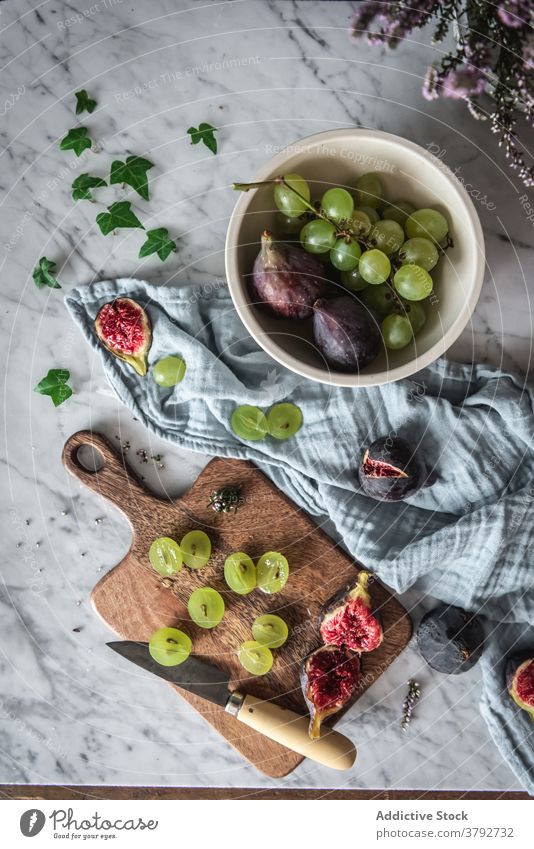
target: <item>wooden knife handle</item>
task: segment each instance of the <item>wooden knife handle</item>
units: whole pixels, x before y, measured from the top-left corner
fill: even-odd
[[[308,758],[328,767],[339,770],[347,770],[354,764],[356,757],[356,748],[350,740],[334,730],[325,728],[320,738],[312,741],[308,735],[309,719],[270,701],[264,701],[253,696],[246,695],[236,716],[244,724],[267,737]]]

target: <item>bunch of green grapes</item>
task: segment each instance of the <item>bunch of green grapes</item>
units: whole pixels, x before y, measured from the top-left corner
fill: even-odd
[[[440,212],[431,208],[417,209],[407,200],[386,201],[381,180],[377,174],[367,173],[357,179],[353,193],[342,187],[334,187],[327,190],[315,205],[311,201],[310,187],[301,175],[289,174],[274,186],[274,199],[279,212],[279,227],[284,238],[294,238],[297,233],[303,248],[333,266],[339,274],[342,285],[353,293],[379,317],[384,344],[390,349],[403,349],[424,326],[426,319],[425,303],[433,291],[433,281],[430,273],[436,266],[444,249],[450,244],[448,222]]]

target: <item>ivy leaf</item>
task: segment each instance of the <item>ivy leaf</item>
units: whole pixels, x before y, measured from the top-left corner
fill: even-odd
[[[144,227],[132,210],[130,202],[125,201],[121,202],[116,202],[112,204],[107,208],[107,212],[99,213],[96,218],[96,220],[103,234],[107,235],[116,228],[140,228],[144,229]]]
[[[34,268],[32,276],[37,288],[41,289],[46,286],[56,289],[62,288],[61,287],[55,276],[55,271],[56,263],[47,259],[46,257],[41,257],[39,260],[38,265]]]
[[[199,124],[199,128],[191,127],[186,131],[191,137],[191,144],[195,145],[202,141],[211,152],[215,154],[217,153],[217,141],[214,135],[217,129],[208,123],[203,122]]]
[[[125,162],[119,160],[113,161],[111,167],[110,180],[110,184],[124,183],[130,186],[145,200],[149,200],[148,178],[146,172],[155,165],[148,160],[137,156],[128,156]]]
[[[88,135],[88,131],[86,127],[77,127],[69,130],[66,136],[60,141],[60,150],[73,150],[76,155],[80,156],[83,151],[88,148],[91,148],[92,142]]]
[[[140,249],[139,254],[139,258],[143,258],[152,254],[156,253],[162,261],[165,261],[171,253],[177,250],[176,244],[169,236],[167,228],[157,228],[146,232],[147,239]]]
[[[108,185],[104,180],[86,173],[82,173],[72,182],[72,196],[73,200],[87,199],[92,200],[91,188],[104,187]]]
[[[92,113],[97,105],[96,100],[92,99],[89,95],[86,90],[81,90],[74,93],[77,101],[76,108],[76,115],[80,114],[86,110],[87,112]]]
[[[50,396],[55,406],[57,407],[72,395],[72,389],[67,383],[70,377],[70,372],[65,369],[50,369],[46,377],[41,380],[33,390],[37,393]]]

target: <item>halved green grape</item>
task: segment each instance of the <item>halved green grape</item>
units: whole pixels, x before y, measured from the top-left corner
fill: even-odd
[[[379,207],[382,201],[383,193],[383,189],[381,181],[377,174],[371,173],[366,173],[359,178],[356,182],[356,200],[359,206],[368,206],[375,209]]]
[[[183,380],[186,370],[186,365],[184,360],[178,356],[168,356],[155,363],[152,369],[152,377],[157,384],[162,387],[171,387],[176,385]]]
[[[310,201],[310,189],[308,184],[304,178],[297,174],[291,173],[284,176],[284,181],[289,185],[287,186],[282,183],[275,184],[274,191],[274,199],[276,207],[287,216],[293,218],[298,217],[304,213],[308,207],[299,196],[300,194],[306,201]]]
[[[434,243],[427,238],[419,237],[415,237],[404,242],[399,251],[399,256],[402,262],[414,264],[422,267],[427,271],[431,271],[437,264],[439,257],[438,251]]]
[[[378,317],[382,318],[389,314],[393,309],[395,305],[395,298],[390,286],[385,283],[374,286],[370,286],[362,292],[361,299],[365,305],[375,312]]]
[[[400,224],[393,220],[382,220],[374,224],[369,235],[370,242],[387,255],[391,255],[397,252],[402,245],[405,239],[404,231]]]
[[[362,278],[358,266],[350,271],[341,271],[340,278],[343,286],[351,291],[357,292],[362,290],[369,286],[368,282]]]
[[[361,275],[367,282],[373,285],[377,285],[383,283],[388,277],[391,271],[391,264],[387,255],[380,250],[376,249],[371,249],[363,253],[360,259],[358,267]]]
[[[300,408],[291,403],[281,403],[272,407],[268,413],[267,420],[269,434],[273,437],[279,440],[285,440],[295,435],[302,426],[303,418]]]
[[[414,301],[410,302],[402,298],[404,312],[402,314],[406,316],[412,326],[414,337],[422,328],[426,322],[426,314],[423,305],[419,302]]]
[[[406,222],[405,228],[407,235],[411,238],[420,237],[432,239],[438,243],[446,237],[449,227],[446,219],[439,211],[429,208],[423,208],[412,213],[408,218]]]
[[[370,217],[362,209],[355,209],[348,223],[349,228],[356,236],[361,237],[365,236],[370,232],[372,225]]]
[[[345,221],[351,217],[354,207],[354,201],[352,195],[346,190],[342,188],[333,188],[326,191],[322,197],[320,205],[321,209],[328,218],[336,222]]]
[[[224,566],[224,575],[226,582],[231,589],[240,595],[245,595],[251,592],[256,586],[256,567],[250,556],[243,552],[234,552],[226,558]]]
[[[352,270],[358,266],[359,258],[361,255],[361,248],[358,242],[353,240],[347,242],[346,238],[342,237],[337,239],[336,243],[330,252],[330,261],[334,267],[341,271],[348,271]]]
[[[225,609],[224,601],[220,593],[211,587],[200,587],[193,591],[189,599],[187,607],[189,615],[193,622],[204,629],[210,629],[216,627],[221,621],[224,615]]]
[[[237,436],[248,441],[257,441],[264,438],[268,431],[267,420],[262,410],[258,407],[247,405],[243,405],[236,408],[232,414],[231,419],[231,425],[232,429]]]
[[[333,247],[336,240],[336,230],[333,224],[327,221],[320,219],[315,219],[305,224],[300,233],[300,240],[303,247],[306,251],[315,254],[319,254],[327,252]]]
[[[385,220],[391,220],[395,221],[404,227],[406,220],[411,213],[415,211],[414,205],[407,201],[403,200],[398,200],[393,202],[385,208],[382,214],[382,218]]]
[[[404,298],[409,301],[416,301],[423,300],[431,294],[433,288],[433,284],[431,276],[425,269],[420,266],[411,264],[407,264],[400,267],[396,273],[393,280],[394,286],[397,292]]]
[[[204,568],[208,562],[211,554],[211,542],[209,537],[203,530],[192,530],[185,535],[180,543],[180,547],[184,561],[189,568],[196,569]]]
[[[273,594],[281,590],[285,585],[289,576],[289,565],[287,560],[280,552],[269,551],[262,555],[257,562],[257,586],[264,592],[268,594]]]
[[[412,325],[406,316],[393,313],[384,318],[381,325],[381,331],[384,343],[388,349],[401,349],[405,347],[409,344],[413,337],[413,332]]]
[[[159,664],[163,666],[175,666],[184,662],[190,655],[192,648],[192,643],[188,635],[178,629],[169,627],[165,627],[157,630],[151,635],[148,646],[151,657]]]
[[[279,211],[276,213],[275,220],[275,228],[276,232],[280,237],[285,238],[292,236],[298,236],[305,222],[305,217],[290,217]]]
[[[361,206],[357,208],[356,207],[355,212],[361,212],[365,214],[370,220],[371,224],[375,223],[380,220],[380,216],[377,210],[369,206]]]
[[[260,676],[269,672],[273,663],[273,656],[269,648],[255,641],[245,641],[239,648],[237,655],[240,663],[250,674]]]
[[[256,641],[262,645],[272,649],[281,647],[286,641],[288,637],[288,626],[282,618],[273,614],[265,614],[256,618],[252,626],[252,633]]]
[[[178,572],[182,569],[183,559],[182,552],[177,542],[171,538],[165,537],[159,537],[152,542],[149,551],[149,559],[151,564],[158,573],[163,576],[169,576]]]

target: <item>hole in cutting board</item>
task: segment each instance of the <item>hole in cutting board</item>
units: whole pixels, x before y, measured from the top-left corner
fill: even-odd
[[[100,451],[92,445],[86,444],[78,447],[76,454],[76,458],[79,464],[87,471],[91,473],[95,473],[99,471],[104,467],[105,463],[104,457]]]

